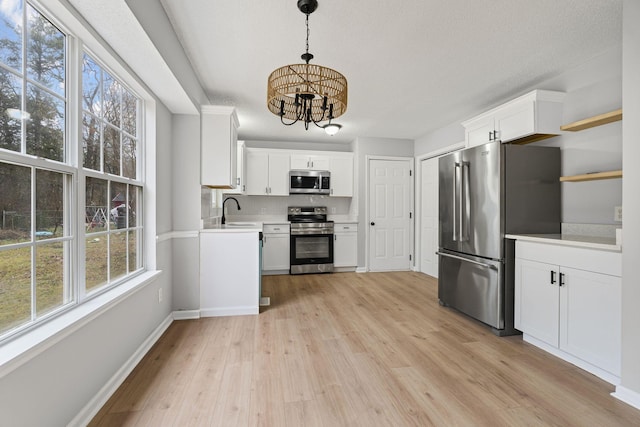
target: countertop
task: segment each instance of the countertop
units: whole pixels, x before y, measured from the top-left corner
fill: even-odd
[[[619,252],[622,252],[622,245],[616,243],[615,237],[607,237],[565,234],[528,234],[518,235],[508,234],[504,237],[511,239],[534,242],[550,244],[596,249]]]

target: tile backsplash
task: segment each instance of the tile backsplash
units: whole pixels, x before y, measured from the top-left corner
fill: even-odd
[[[292,206],[327,206],[329,215],[350,216],[354,217],[358,215],[354,210],[356,204],[352,198],[311,195],[271,196],[254,196],[230,195],[238,200],[242,210],[238,211],[234,203],[227,203],[226,217],[233,217],[237,220],[242,220],[242,217],[252,217],[263,216],[271,218],[277,217],[285,220],[287,215],[287,207]],[[221,205],[224,197],[221,190],[217,190],[206,187],[201,187],[201,218],[205,225],[216,224],[222,213]]]
[[[597,224],[564,223],[561,223],[561,230],[563,235],[569,235],[588,236],[601,237],[616,238],[616,229],[621,227],[621,225]]]

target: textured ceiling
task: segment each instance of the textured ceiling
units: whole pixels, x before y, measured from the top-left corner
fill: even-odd
[[[239,112],[241,138],[262,140],[348,142],[360,136],[415,139],[437,128],[469,117],[508,98],[533,88],[540,82],[621,44],[622,0],[447,0],[319,0],[318,10],[310,15],[310,52],[315,55],[314,63],[336,69],[347,77],[349,85],[348,112],[335,121],[343,125],[342,131],[334,137],[327,136],[319,129],[304,130],[301,124],[285,128],[266,108],[266,80],[271,71],[283,65],[299,62],[305,47],[304,15],[298,11],[295,0],[160,0],[212,104],[235,105]]]

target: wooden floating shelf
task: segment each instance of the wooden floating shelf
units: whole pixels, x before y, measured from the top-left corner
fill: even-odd
[[[568,124],[561,126],[561,131],[578,131],[622,120],[622,108],[614,111],[602,114],[581,120]]]
[[[622,170],[617,170],[615,171],[610,171],[594,173],[590,173],[578,175],[570,176],[564,176],[560,177],[560,182],[576,182],[596,180],[613,179],[618,178],[622,178]]]

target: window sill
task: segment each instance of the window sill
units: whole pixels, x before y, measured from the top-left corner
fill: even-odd
[[[81,328],[116,304],[153,282],[161,273],[161,271],[148,271],[90,300],[83,303],[63,314],[23,334],[0,345],[0,379],[3,377]]]

